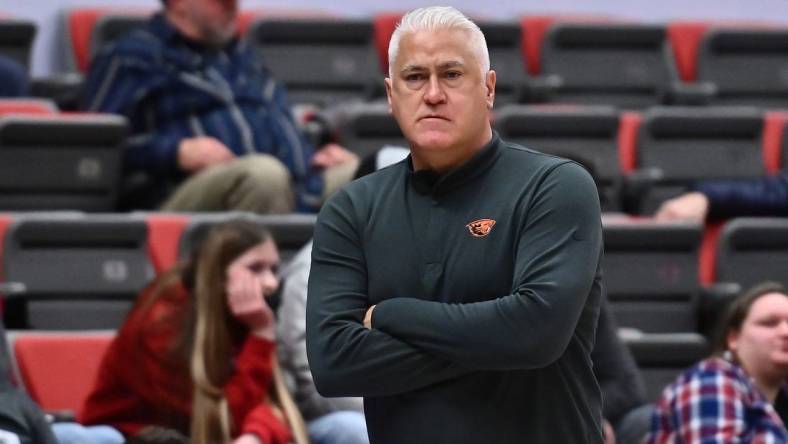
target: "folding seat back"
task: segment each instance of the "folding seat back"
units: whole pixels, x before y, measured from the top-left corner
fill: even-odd
[[[339,143],[358,154],[362,158],[374,152],[387,145],[408,147],[408,144],[397,122],[389,112],[386,103],[378,104],[356,104],[344,108],[337,123],[337,135]]]
[[[319,106],[335,105],[342,102],[367,100],[382,95],[382,75],[374,44],[373,26],[369,20],[357,20],[333,18],[277,17],[265,17],[251,24],[247,36],[251,43],[256,45],[267,65],[278,79],[285,83],[291,102],[298,104],[311,104]]]
[[[640,170],[650,170],[654,179],[653,186],[642,196],[641,211],[645,214],[652,214],[661,202],[682,193],[692,181],[707,179],[738,179],[762,176],[766,171],[763,160],[762,143],[764,121],[762,112],[753,108],[674,108],[655,108],[646,112],[638,134],[637,153],[637,165]]]
[[[595,104],[610,104],[628,108],[641,108],[661,102],[677,76],[665,37],[665,27],[656,25],[611,23],[558,23],[552,24],[545,37],[542,53],[542,72],[547,75],[554,75],[560,77],[560,85],[549,101],[556,102]]]
[[[694,332],[698,330],[699,303],[698,264],[698,253],[701,237],[701,227],[693,224],[673,223],[659,223],[652,221],[605,220],[603,227],[605,251],[603,267],[605,284],[610,302],[619,325],[650,333],[669,332]]]
[[[788,218],[738,218],[730,221],[723,227],[718,241],[716,271],[715,281],[720,282],[734,282],[740,284],[743,290],[762,281],[776,281],[788,286],[788,230]]]
[[[69,329],[117,328],[137,295],[153,277],[147,250],[147,228],[144,220],[125,215],[94,215],[80,217],[32,216],[19,218],[8,228],[4,245],[3,269],[6,281],[21,283],[26,287],[23,294],[7,300],[5,318],[8,328]]]
[[[745,104],[769,107],[788,107],[788,29],[775,29],[711,28],[703,36],[698,54],[698,81],[713,83],[717,92],[713,99],[714,104]]]
[[[16,61],[26,68],[29,68],[32,44],[36,33],[36,28],[34,23],[26,20],[12,19],[4,17],[0,19],[0,54]]]
[[[129,31],[144,22],[145,18],[152,11],[145,9],[123,8],[77,8],[66,12],[64,16],[67,36],[63,41],[67,58],[66,62],[73,70],[83,73],[88,71],[91,59],[101,46]]]
[[[656,333],[625,337],[624,341],[632,352],[645,383],[648,401],[653,402],[658,399],[665,387],[673,383],[682,372],[707,356],[710,352],[709,344],[702,335],[695,333]]]
[[[78,416],[86,399],[94,385],[102,359],[114,336],[113,332],[106,331],[94,332],[16,332],[9,332],[16,365],[19,371],[21,382],[32,399],[46,411],[68,412]]]
[[[179,245],[179,254],[180,258],[186,258],[206,236],[211,229],[218,224],[232,220],[239,219],[247,220],[269,230],[277,245],[282,265],[286,264],[306,243],[312,239],[316,219],[315,215],[299,214],[269,215],[254,215],[246,213],[222,213],[209,215],[194,215],[184,230]]]
[[[94,115],[89,117],[36,117],[8,116],[0,119],[0,210],[44,210],[71,209],[89,211],[110,211],[115,208],[121,171],[122,151],[128,125],[123,117],[108,115]]]
[[[491,67],[496,73],[495,104],[496,108],[509,103],[517,103],[524,96],[522,89],[528,84],[529,78],[527,74],[525,62],[522,55],[522,34],[520,25],[516,22],[505,22],[479,21],[477,23],[484,35],[487,43]]]
[[[602,106],[581,106],[575,107],[508,105],[496,113],[495,126],[502,138],[545,153],[567,157],[580,162],[593,171],[599,185],[604,211],[618,211],[617,204],[616,188],[621,176],[618,152],[619,113],[615,108]]]

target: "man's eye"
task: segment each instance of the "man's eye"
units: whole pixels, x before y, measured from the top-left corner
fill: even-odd
[[[419,73],[411,73],[413,74],[408,74],[405,76],[405,80],[408,81],[418,81],[423,79],[423,75]]]
[[[457,71],[448,71],[447,73],[446,71],[445,77],[449,79],[458,79],[460,76],[461,78],[462,73]]]

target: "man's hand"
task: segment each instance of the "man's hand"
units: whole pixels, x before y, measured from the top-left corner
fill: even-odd
[[[206,167],[222,163],[235,158],[234,154],[228,147],[218,140],[212,137],[201,137],[182,139],[178,147],[177,159],[179,167],[183,170],[191,173],[196,172]]]
[[[374,304],[373,306],[369,307],[365,314],[363,322],[363,326],[368,329],[372,329],[372,314],[374,310],[375,306]]]
[[[665,201],[656,212],[655,217],[657,221],[684,221],[703,222],[708,214],[709,204],[709,200],[703,193],[697,192],[690,192],[675,198]]]
[[[275,337],[275,327],[274,314],[264,299],[263,288],[259,278],[246,269],[237,269],[228,273],[227,294],[227,301],[230,311],[235,317],[248,326],[252,334],[274,341]]]
[[[357,156],[340,145],[334,143],[330,143],[325,145],[315,153],[312,159],[312,165],[321,168],[327,168],[338,165],[357,158]]]

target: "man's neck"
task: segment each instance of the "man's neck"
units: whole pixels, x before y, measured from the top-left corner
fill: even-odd
[[[411,157],[414,171],[425,170],[429,170],[441,175],[464,164],[484,148],[492,140],[492,131],[489,126],[483,137],[481,137],[477,143],[470,146],[451,148],[441,152],[430,152],[426,150],[415,149],[411,148]]]
[[[164,11],[164,16],[168,23],[173,26],[178,33],[189,40],[197,43],[201,43],[203,39],[199,31],[196,26],[173,10],[168,9]]]

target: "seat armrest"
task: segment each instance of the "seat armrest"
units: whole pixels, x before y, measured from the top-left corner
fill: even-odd
[[[679,105],[700,106],[709,105],[714,97],[718,94],[716,84],[709,82],[704,82],[686,83],[677,81],[672,83],[670,89],[664,95],[662,102],[669,105]]]
[[[36,97],[47,98],[52,100],[57,104],[59,109],[65,111],[76,111],[80,109],[84,85],[84,78],[81,74],[75,73],[67,73],[44,77],[34,78],[31,82],[31,94]]]

